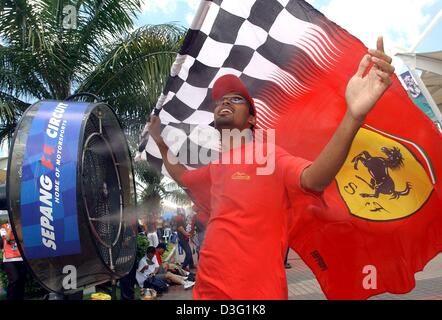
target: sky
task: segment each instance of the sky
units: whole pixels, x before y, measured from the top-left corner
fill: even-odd
[[[375,46],[378,35],[383,35],[384,39],[386,52],[391,55],[397,52],[406,52],[415,45],[421,34],[442,8],[442,0],[372,0],[368,1],[354,0],[306,0],[333,21],[363,41],[366,46],[371,47]],[[143,13],[136,22],[137,26],[152,24],[175,22],[188,27],[191,23],[199,4],[200,0],[144,0]],[[442,20],[417,49],[418,52],[424,52],[442,50]],[[399,60],[395,60],[394,63],[399,72],[405,71]]]

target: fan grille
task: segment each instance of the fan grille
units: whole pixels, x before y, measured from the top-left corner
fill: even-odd
[[[125,265],[132,262],[134,239],[133,234],[122,220],[123,198],[117,163],[107,134],[102,125],[101,120],[95,114],[91,114],[85,128],[85,142],[82,159],[82,181],[83,195],[85,206],[92,232],[100,254],[105,263],[114,271],[124,270],[131,266]]]

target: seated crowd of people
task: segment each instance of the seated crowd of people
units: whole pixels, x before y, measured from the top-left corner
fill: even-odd
[[[138,284],[142,290],[146,288],[154,289],[159,296],[167,291],[170,285],[181,285],[185,289],[191,288],[195,283],[195,274],[185,270],[178,265],[162,261],[162,255],[166,249],[166,243],[159,243],[157,247],[149,246],[146,251],[146,255],[139,261],[136,273],[136,279]]]
[[[201,225],[195,215],[189,215],[186,217],[185,213],[178,210],[178,214],[174,218],[170,225],[166,222],[154,215],[149,216],[147,220],[141,223],[141,232],[147,236],[150,245],[147,249],[144,255],[136,265],[135,278],[138,285],[141,289],[141,295],[145,292],[147,288],[154,289],[159,296],[168,291],[169,286],[174,285],[182,286],[185,290],[193,287],[195,283],[195,263],[192,252],[191,241],[196,245],[196,252],[199,253],[203,238],[203,225]],[[176,249],[183,253],[183,257],[181,263],[171,263],[167,261],[163,261],[162,255],[167,251],[167,242],[176,243]],[[173,230],[171,237],[166,239],[163,234],[168,228]]]
[[[163,221],[161,217],[151,216],[145,221],[139,221],[139,232],[149,240],[149,245],[141,258],[140,255],[128,274],[119,280],[122,300],[135,300],[135,286],[140,286],[142,297],[147,288],[154,289],[157,295],[161,295],[167,291],[170,286],[175,285],[181,286],[186,290],[191,288],[195,285],[196,269],[193,254],[198,254],[203,241],[205,226],[196,215],[187,215],[180,209],[172,221]],[[2,267],[7,274],[6,296],[7,300],[23,300],[25,296],[26,267],[15,242],[9,223],[0,225],[0,246],[3,252]],[[83,290],[77,294],[65,295],[50,293],[46,294],[44,299],[83,300]],[[162,258],[168,247],[167,243],[173,243],[180,254],[173,255],[169,254],[169,257],[176,256],[176,264]],[[111,294],[112,281],[96,286],[97,290]]]

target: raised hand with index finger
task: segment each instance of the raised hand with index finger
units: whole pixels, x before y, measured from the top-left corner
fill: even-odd
[[[391,64],[392,58],[385,54],[384,47],[383,38],[379,37],[377,41],[377,49],[370,49],[367,54],[363,57],[356,73],[350,80],[347,86],[346,92],[347,110],[351,117],[358,121],[363,122],[365,118],[392,83],[391,77],[394,72],[394,68]]]

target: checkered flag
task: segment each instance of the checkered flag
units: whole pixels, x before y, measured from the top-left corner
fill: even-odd
[[[355,73],[367,49],[360,41],[332,22],[303,0],[214,0],[202,2],[157,106],[163,126],[162,135],[170,150],[189,168],[201,165],[195,155],[207,154],[216,158],[218,147],[217,131],[213,127],[213,104],[210,99],[214,81],[226,74],[238,75],[254,98],[257,114],[257,128],[275,130],[277,144],[291,154],[313,161],[328,143],[347,110],[345,92],[348,81]],[[437,178],[437,172],[442,172],[441,134],[422,111],[415,106],[397,79],[393,76],[393,83],[367,117],[364,128],[359,133],[352,146],[354,153],[345,163],[333,184],[326,189],[322,197],[298,197],[292,201],[294,218],[288,232],[289,244],[312,270],[328,298],[337,299],[363,299],[385,292],[406,293],[415,286],[414,273],[423,269],[427,262],[442,250],[441,188]],[[415,181],[408,197],[403,193],[402,202],[386,194],[380,194],[372,199],[361,196],[364,188],[377,188],[375,178],[367,169],[357,171],[351,160],[359,154],[374,159],[385,159],[385,150],[401,144],[403,153],[413,152],[391,180],[404,188],[414,174],[423,173]],[[142,151],[137,157],[145,159],[166,173],[158,148],[144,129]],[[375,286],[367,285],[366,266],[372,267],[380,277]],[[403,211],[403,216],[394,218],[394,214]],[[380,172],[387,173],[391,170],[386,167]],[[425,187],[418,188],[418,182],[424,183]]]
[[[171,71],[170,77],[156,107],[162,123],[162,135],[172,152],[190,168],[197,167],[198,163],[190,161],[192,151],[207,154],[211,157],[216,158],[218,148],[215,129],[213,127],[213,112],[214,106],[211,100],[211,92],[215,80],[226,74],[235,74],[244,82],[255,102],[257,113],[257,128],[274,128],[278,121],[294,104],[313,90],[312,85],[321,75],[332,72],[338,60],[341,52],[336,44],[345,45],[350,37],[337,26],[304,1],[292,0],[214,0],[201,2],[199,9]],[[147,124],[141,136],[140,152],[136,158],[146,160],[157,168],[161,168],[163,174],[167,174],[154,140],[148,139]],[[211,139],[200,139],[201,135],[215,138]],[[173,136],[176,141],[168,141],[168,136]],[[213,142],[202,144],[201,140]],[[287,105],[289,99],[292,106]]]

